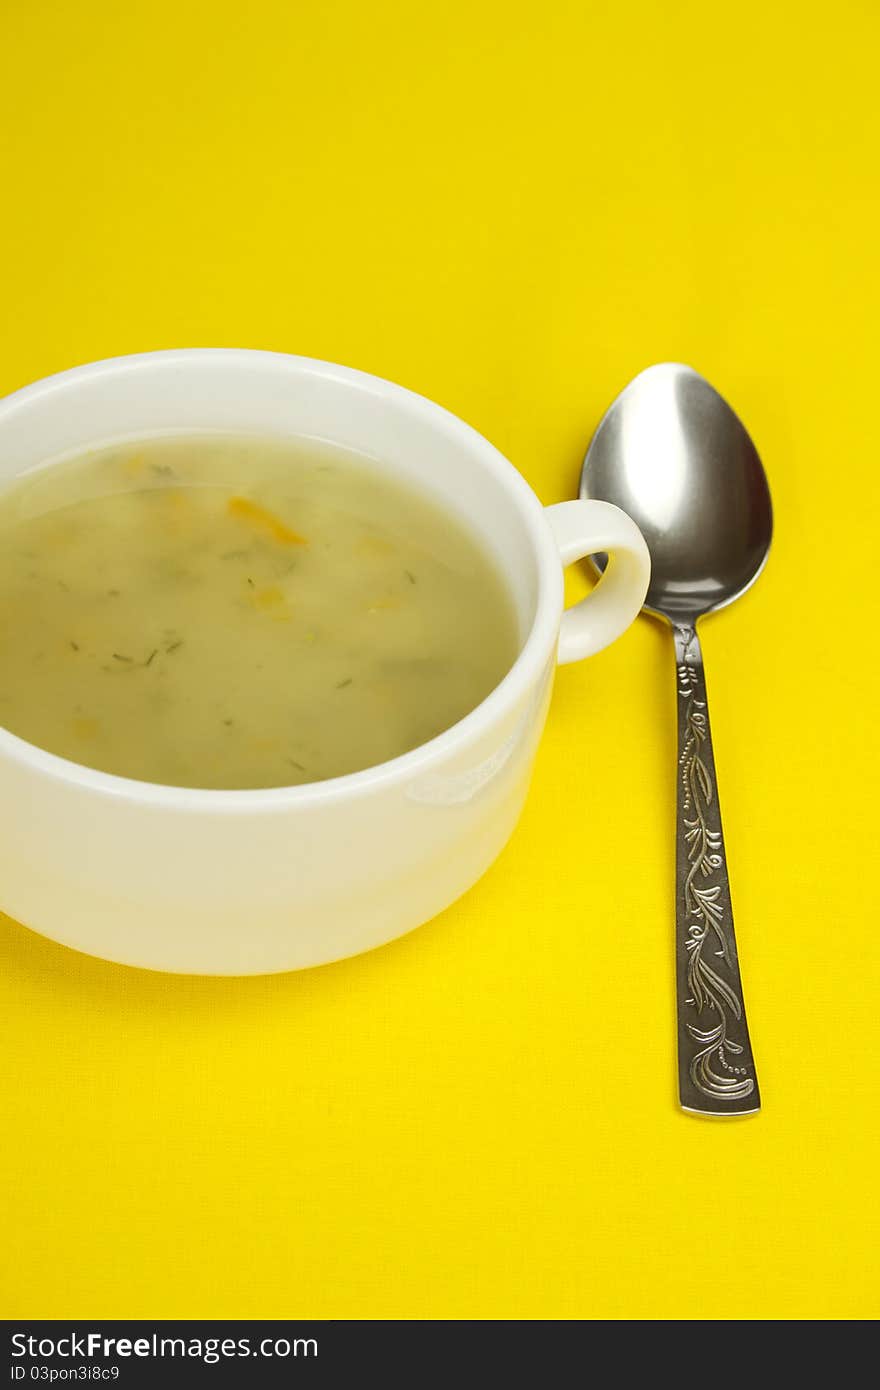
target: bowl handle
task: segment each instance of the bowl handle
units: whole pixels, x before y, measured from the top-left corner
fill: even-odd
[[[646,596],[650,575],[650,562],[647,546],[638,528],[628,515],[612,504],[597,500],[570,500],[544,508],[564,567],[588,555],[606,553],[610,561],[594,590],[582,600],[563,614],[558,645],[559,664],[569,663],[597,653],[621,635],[636,617]]]

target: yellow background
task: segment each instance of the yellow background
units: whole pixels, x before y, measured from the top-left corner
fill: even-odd
[[[672,948],[674,689],[669,635],[646,619],[596,660],[562,670],[527,810],[509,850],[469,897],[426,928],[374,954],[303,974],[241,981],[162,977],[92,961],[1,920],[3,1312],[7,1317],[870,1318],[878,1309],[878,951],[873,744],[877,662],[869,616],[876,585],[880,278],[877,253],[880,17],[874,4],[545,3],[291,1],[5,4],[0,13],[1,391],[88,359],[173,345],[247,345],[325,357],[385,375],[442,402],[494,440],[549,503],[572,494],[585,444],[604,408],[635,371],[660,358],[692,362],[732,400],[753,432],[769,472],[778,520],[767,574],[741,604],[705,624],[704,644],[741,956],[766,1108],[757,1119],[717,1124],[684,1117],[674,1103]]]

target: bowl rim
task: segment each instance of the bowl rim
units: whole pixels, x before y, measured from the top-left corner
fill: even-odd
[[[539,499],[516,468],[485,437],[447,409],[414,391],[375,375],[324,360],[273,351],[231,348],[176,348],[101,359],[47,376],[16,390],[0,400],[0,429],[8,416],[44,401],[49,410],[53,394],[100,376],[148,370],[155,366],[265,368],[331,380],[347,388],[364,390],[395,409],[420,417],[453,445],[469,451],[515,503],[532,543],[538,581],[534,619],[514,663],[490,693],[467,715],[425,743],[397,757],[358,771],[314,783],[265,788],[231,789],[188,787],[142,781],[91,768],[47,751],[0,726],[0,757],[10,758],[37,774],[106,796],[179,810],[224,813],[295,808],[359,797],[427,773],[480,738],[492,724],[504,718],[528,689],[539,681],[557,642],[563,603],[562,564]]]

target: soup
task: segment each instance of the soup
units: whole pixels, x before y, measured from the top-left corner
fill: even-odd
[[[157,438],[77,455],[23,477],[0,496],[0,725],[46,750],[110,773],[177,786],[242,789],[308,783],[356,771],[400,755],[435,736],[470,712],[502,678],[518,654],[517,619],[494,560],[461,519],[372,461],[319,442],[204,435]]]

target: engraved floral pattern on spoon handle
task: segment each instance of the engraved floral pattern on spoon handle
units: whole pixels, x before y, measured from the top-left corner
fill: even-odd
[[[682,1107],[707,1114],[751,1113],[761,1107],[744,1007],[719,806],[701,649],[695,627],[676,624],[672,627],[676,653],[679,745],[677,809],[676,961],[678,1006],[679,1088]]]

